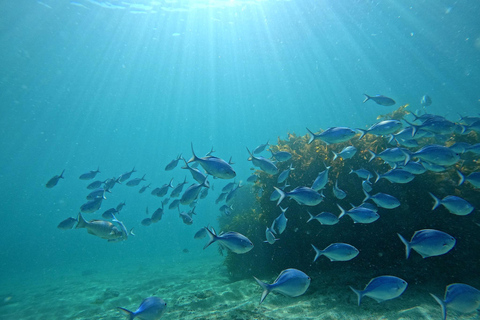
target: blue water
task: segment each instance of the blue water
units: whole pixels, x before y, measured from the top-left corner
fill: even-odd
[[[206,153],[214,146],[216,156],[233,159],[238,181],[245,180],[251,173],[246,149],[294,132],[303,136],[307,127],[313,130],[341,125],[362,128],[375,122],[377,117],[409,102],[411,110],[420,109],[420,98],[428,93],[434,102],[431,108],[436,113],[457,121],[459,114],[477,115],[479,111],[480,56],[479,3],[471,1],[221,1],[142,1],[110,2],[124,8],[114,8],[105,1],[18,0],[0,2],[0,26],[1,182],[0,282],[6,281],[11,273],[30,273],[66,270],[75,264],[103,268],[163,257],[171,259],[187,247],[194,257],[204,244],[193,241],[193,233],[206,224],[217,225],[218,207],[213,203],[224,183],[211,180],[218,188],[197,206],[194,226],[185,226],[174,212],[167,211],[162,221],[149,227],[140,226],[147,206],[151,213],[160,206],[160,200],[136,189],[117,184],[101,208],[108,209],[125,200],[127,204],[120,216],[128,228],[135,227],[136,236],[123,243],[110,243],[87,234],[84,230],[60,231],[55,226],[69,216],[75,217],[88,192],[84,187],[89,183],[78,179],[80,174],[100,167],[99,179],[115,177],[136,167],[136,177],[146,174],[147,183],[159,186],[174,178],[174,184],[181,182],[188,173],[184,170],[164,171],[165,165],[181,153],[189,159],[191,141],[199,156]],[[384,107],[371,102],[362,103],[364,93],[385,95],[396,99],[396,107]],[[65,178],[53,189],[44,188],[45,182],[65,168]],[[214,248],[205,254],[217,255]]]

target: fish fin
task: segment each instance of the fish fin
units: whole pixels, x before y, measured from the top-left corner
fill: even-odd
[[[84,219],[82,214],[79,211],[78,218],[78,222],[75,228],[75,229],[80,228],[86,228],[87,223],[85,219]]]
[[[195,155],[193,147],[193,142],[191,142],[191,150],[193,155],[191,159],[188,162],[188,163],[193,162],[198,160],[198,157]]]
[[[350,286],[350,289],[357,295],[358,299],[358,306],[360,306],[361,300],[363,296],[363,292],[359,290],[357,290]]]
[[[308,210],[307,213],[308,213],[310,217],[307,221],[307,223],[314,219],[314,217]]]
[[[458,183],[458,186],[462,185],[464,183],[465,179],[464,175],[458,170],[456,171],[460,179]]]
[[[445,320],[447,316],[447,312],[445,302],[440,299],[436,296],[430,293],[430,294],[436,301],[441,307],[442,311],[442,314],[443,320]]]
[[[133,232],[134,228],[131,228],[129,232],[130,235],[135,236],[135,233]]]
[[[285,197],[285,192],[282,190],[276,187],[273,188],[280,194],[280,198],[278,199],[277,206],[280,204]]]
[[[374,183],[379,182],[377,181],[381,178],[379,174],[377,174],[379,173],[374,170],[375,176],[376,174],[376,179]]]
[[[210,238],[206,245],[205,245],[203,249],[205,249],[217,240],[217,237],[215,233],[215,229],[214,231],[213,227],[211,231],[209,228],[205,227],[205,228],[207,231]]]
[[[366,150],[370,153],[371,157],[368,162],[371,162],[376,156],[376,155],[373,151],[369,150]]]
[[[318,249],[319,248],[316,248],[312,243],[311,245],[315,251],[316,253],[313,263],[314,262],[318,259],[319,255],[320,257],[323,253],[323,251]]]
[[[411,250],[411,246],[409,242],[398,233],[397,234],[398,236],[405,246],[406,252],[406,259],[410,258],[409,257],[409,255]]]
[[[61,174],[60,173],[59,179],[62,178],[60,179],[64,179],[63,175],[65,171],[65,170],[64,168]]]
[[[134,312],[131,311],[121,307],[117,307],[120,311],[124,312],[127,317],[128,315],[128,319],[130,320],[133,320],[135,316]]]
[[[364,103],[371,99],[371,97],[369,95],[365,94],[364,94],[366,98],[363,100],[363,104]]]
[[[270,293],[271,289],[271,285],[268,284],[263,282],[255,277],[254,278],[263,290],[263,292],[260,301],[259,305],[260,304],[265,300],[266,296]]]
[[[432,208],[432,210],[435,210],[441,203],[441,201],[431,193],[429,191],[429,195],[432,197],[435,202]]]
[[[338,154],[333,151],[332,152],[334,155],[333,159],[332,160],[332,161],[336,160],[336,159],[338,156]]]
[[[346,213],[344,209],[338,204],[337,203],[337,207],[341,210],[341,212],[338,218],[338,219],[342,218]]]
[[[363,188],[363,191],[366,197],[365,198],[363,201],[364,202],[372,198],[371,197]]]
[[[312,131],[307,128],[306,128],[308,132],[309,132],[311,136],[308,142],[308,144],[311,144],[314,140],[316,136],[315,135]]]
[[[359,140],[361,140],[367,132],[366,130],[360,129],[357,128],[356,130],[360,132],[360,135]]]

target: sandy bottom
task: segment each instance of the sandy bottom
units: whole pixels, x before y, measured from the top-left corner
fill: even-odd
[[[175,261],[165,261],[146,266],[126,266],[121,269],[99,271],[86,268],[71,269],[68,274],[59,275],[55,273],[38,277],[12,279],[0,288],[0,319],[125,319],[124,315],[116,309],[120,306],[132,310],[136,309],[144,298],[155,295],[164,299],[167,303],[167,311],[161,319],[343,319],[442,319],[440,307],[428,294],[428,290],[415,292],[411,287],[399,298],[379,304],[372,299],[364,298],[361,306],[357,306],[355,294],[348,288],[331,286],[332,281],[324,275],[310,275],[314,281],[305,295],[295,298],[286,297],[272,292],[260,306],[259,301],[262,291],[253,278],[234,282],[230,280],[226,269],[222,264],[222,258],[205,260],[205,258],[192,256]],[[462,315],[450,313],[448,319],[480,319],[479,314]],[[275,279],[275,274],[272,278],[263,280],[269,282]]]

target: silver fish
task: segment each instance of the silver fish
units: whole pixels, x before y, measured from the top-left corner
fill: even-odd
[[[451,236],[444,232],[436,230],[430,229],[424,229],[415,232],[410,242],[405,239],[399,234],[397,234],[401,241],[404,243],[406,251],[406,258],[408,260],[411,249],[416,251],[424,258],[446,254],[448,252],[455,246],[456,242],[455,238]]]
[[[367,284],[364,290],[357,290],[351,287],[350,286],[351,290],[355,292],[358,298],[358,305],[360,305],[363,296],[367,296],[371,298],[380,303],[384,301],[393,299],[398,297],[404,292],[408,285],[406,281],[400,278],[393,276],[379,276],[381,277],[374,278]]]
[[[332,261],[347,261],[351,260],[356,257],[359,253],[358,249],[351,245],[343,243],[334,243],[331,244],[323,250],[320,250],[311,244],[316,253],[314,260],[314,262],[322,255],[324,255]]]
[[[459,197],[455,196],[447,196],[441,200],[436,197],[431,193],[429,192],[430,196],[432,197],[435,202],[432,210],[435,210],[440,204],[447,208],[452,214],[460,215],[462,216],[470,214],[474,208],[470,203],[463,199]]]
[[[232,167],[227,162],[220,158],[212,156],[210,156],[199,158],[195,155],[193,148],[193,142],[191,146],[193,157],[187,162],[193,162],[195,161],[199,163],[207,173],[215,177],[222,179],[230,179],[235,178],[236,174]]]
[[[151,297],[144,299],[136,311],[132,312],[124,308],[118,307],[118,309],[125,313],[129,318],[131,320],[137,317],[142,320],[156,320],[160,319],[163,314],[164,314],[166,310],[167,304],[163,299],[156,297]]]
[[[265,283],[258,279],[254,277],[254,278],[263,290],[263,292],[260,300],[260,304],[262,303],[270,292],[278,292],[284,295],[291,297],[296,297],[301,295],[305,293],[309,286],[311,281],[311,278],[303,272],[299,270],[291,268],[293,269],[287,269],[282,271],[277,278],[272,284]]]
[[[64,179],[63,175],[65,171],[65,168],[60,175],[56,175],[49,180],[46,184],[47,189],[48,188],[52,188],[57,185],[57,184],[60,179]]]
[[[253,249],[254,245],[248,238],[241,234],[236,232],[227,232],[220,235],[216,235],[215,231],[212,227],[212,230],[206,228],[207,231],[210,238],[209,242],[204,246],[204,249],[211,245],[212,243],[217,242],[224,247],[228,248],[233,252],[238,254],[242,254],[247,252]]]
[[[364,94],[366,97],[363,102],[364,103],[368,101],[368,100],[372,100],[376,103],[380,105],[387,106],[391,106],[395,104],[396,103],[393,99],[382,95],[370,96],[366,94]]]
[[[432,294],[430,295],[440,304],[442,311],[442,319],[446,320],[447,316],[447,308],[461,313],[471,313],[477,310],[480,306],[480,290],[468,285],[459,283],[454,283],[456,284],[451,284],[446,287],[445,296],[444,300],[439,299],[439,298]]]

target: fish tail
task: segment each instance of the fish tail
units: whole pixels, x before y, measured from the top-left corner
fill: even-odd
[[[312,244],[311,245],[315,251],[316,253],[314,260],[314,263],[318,258],[319,256],[323,255],[323,250],[320,250],[317,248]]]
[[[370,150],[366,150],[370,153],[371,157],[368,162],[370,162],[374,159],[376,158],[376,154],[372,151]]]
[[[331,152],[335,155],[334,156],[332,160],[333,162],[338,156],[338,154],[333,151]]]
[[[248,161],[251,161],[253,159],[253,155],[251,151],[247,148],[249,147],[246,147],[247,150],[250,156],[248,159]]]
[[[379,174],[377,174],[379,173],[374,170],[374,172],[376,175],[376,179],[374,183],[379,182],[377,181],[381,178]]]
[[[371,97],[366,94],[364,94],[366,98],[364,99],[363,103],[364,103],[371,99]]]
[[[315,135],[312,131],[307,128],[306,128],[308,132],[309,132],[311,136],[308,142],[308,144],[310,144],[314,141],[315,137]]]
[[[188,162],[188,163],[193,162],[197,160],[198,160],[198,158],[195,153],[193,148],[193,144],[191,141],[191,148],[193,156],[192,157]]]
[[[458,186],[462,185],[464,183],[465,179],[464,175],[458,170],[457,169],[457,173],[460,179],[458,183]]]
[[[350,289],[357,295],[358,299],[358,306],[360,306],[361,300],[363,296],[363,291],[357,290],[350,286]]]
[[[429,195],[432,197],[435,202],[432,208],[432,210],[435,210],[441,203],[441,201],[431,193],[429,191]]]
[[[366,130],[361,129],[357,129],[355,130],[360,131],[360,135],[359,140],[361,140],[367,132]]]
[[[363,188],[363,191],[366,197],[365,198],[363,201],[364,202],[372,198],[371,197]]]
[[[338,219],[342,218],[346,213],[344,209],[338,204],[337,203],[337,207],[341,210],[341,212],[338,218]]]
[[[59,179],[62,178],[60,179],[64,179],[64,176],[63,175],[65,171],[65,170],[64,168],[61,174],[60,173]]]
[[[410,258],[409,257],[409,255],[411,250],[411,246],[409,242],[398,233],[397,234],[398,236],[405,246],[406,252],[406,259]]]
[[[409,153],[408,152],[401,149],[401,151],[405,156],[404,166],[406,166],[411,159],[411,157]]]
[[[445,307],[445,302],[440,299],[436,296],[430,293],[430,294],[436,301],[441,307],[442,311],[442,314],[443,320],[445,320],[447,316],[446,305]]]
[[[308,213],[310,217],[307,221],[307,223],[314,219],[314,217],[308,210],[307,213]]]
[[[394,135],[393,134],[389,134],[388,137],[389,137],[388,144],[392,144],[391,143],[394,139],[398,145],[398,141],[396,140]]]
[[[206,245],[205,245],[203,249],[205,249],[209,246],[216,241],[217,241],[217,237],[214,232],[213,230],[213,232],[207,227],[205,227],[206,232],[207,231],[210,238]]]
[[[271,285],[268,284],[263,282],[255,277],[254,278],[263,290],[263,292],[260,301],[259,305],[260,304],[265,300],[266,296],[270,293],[271,289]]]
[[[135,316],[134,312],[133,312],[121,307],[118,307],[119,310],[125,313],[125,315],[129,318],[127,319],[132,320],[136,317]]]
[[[280,194],[280,198],[278,199],[277,206],[280,204],[285,197],[285,192],[282,190],[276,187],[273,188]]]
[[[78,228],[85,228],[87,224],[86,220],[84,219],[82,214],[79,211],[78,218],[78,222],[75,228],[77,229]]]

